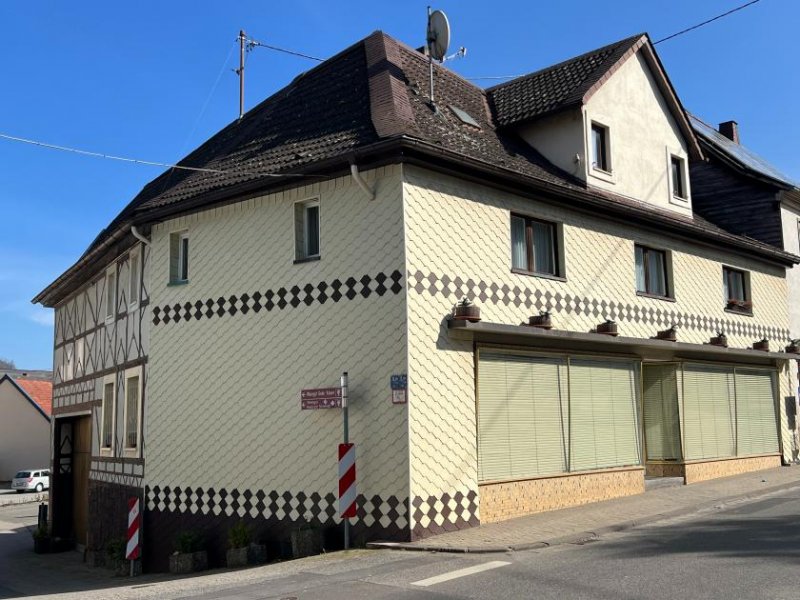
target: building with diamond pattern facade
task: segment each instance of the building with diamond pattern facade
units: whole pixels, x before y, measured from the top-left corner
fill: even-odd
[[[339,544],[336,449],[343,431],[339,409],[301,410],[300,391],[336,386],[343,370],[350,376],[350,437],[357,447],[358,508],[352,523],[355,542],[414,539],[524,514],[645,491],[645,477],[681,476],[686,483],[791,462],[794,376],[790,370],[786,269],[800,259],[765,243],[732,234],[693,214],[688,164],[705,160],[692,127],[646,35],[636,36],[487,91],[436,65],[436,103],[430,102],[426,57],[379,31],[316,67],[218,133],[180,163],[195,170],[164,174],[146,186],[70,269],[34,299],[56,309],[54,415],[53,529],[95,554],[124,531],[125,498],[138,495],[144,506],[143,557],[147,569],[165,570],[173,539],[184,530],[204,533],[212,564],[223,564],[228,529],[241,520],[279,553],[294,530],[314,528],[329,548]],[[400,375],[409,382],[399,401],[390,384]]]

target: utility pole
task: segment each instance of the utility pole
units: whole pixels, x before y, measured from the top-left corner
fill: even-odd
[[[239,68],[235,71],[239,78],[239,120],[242,119],[244,111],[244,79],[246,35],[244,30],[240,30],[238,39],[240,48],[239,57]]]

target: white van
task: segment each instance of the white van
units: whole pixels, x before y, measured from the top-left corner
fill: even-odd
[[[12,481],[11,487],[19,493],[30,491],[40,492],[50,487],[50,469],[31,469],[17,472]]]

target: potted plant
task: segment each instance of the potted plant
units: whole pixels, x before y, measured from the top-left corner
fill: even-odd
[[[677,335],[676,326],[672,325],[669,329],[663,330],[657,332],[656,339],[674,342],[678,341],[677,340]]]
[[[263,543],[251,542],[248,547],[247,560],[248,558],[248,564],[255,565],[263,564],[267,562],[267,546]]]
[[[549,330],[553,327],[551,315],[549,311],[540,311],[539,315],[534,315],[529,318],[529,325],[531,326]]]
[[[34,541],[34,552],[40,554],[46,553],[50,552],[51,540],[50,534],[46,526],[39,526],[31,533]]]
[[[800,340],[796,339],[792,339],[789,344],[785,348],[785,352],[788,353],[800,354]]]
[[[226,554],[226,563],[229,568],[245,567],[248,563],[248,547],[250,543],[251,536],[249,530],[243,521],[239,521],[229,530],[228,537],[228,543],[229,547]]]
[[[169,572],[176,574],[184,574],[204,570],[208,568],[208,560],[207,553],[204,549],[204,540],[196,531],[181,531],[175,539],[175,552],[170,556],[169,563]]]
[[[752,302],[743,300],[729,299],[726,304],[726,308],[729,310],[741,312],[752,312]]]
[[[322,541],[322,533],[320,529],[312,526],[309,522],[291,531],[291,537],[292,553],[293,557],[298,558],[320,554],[323,546]]]
[[[125,550],[126,544],[124,538],[113,538],[106,543],[105,550],[105,566],[113,571],[115,575],[119,575],[123,576],[128,574],[128,564],[125,558]]]
[[[596,328],[596,333],[599,333],[612,336],[618,336],[618,330],[616,322],[612,320],[608,319],[604,322],[599,324]]]
[[[454,308],[453,318],[459,320],[465,320],[471,322],[477,322],[481,320],[480,312],[480,308],[472,303],[467,297],[464,297]]]
[[[713,345],[727,348],[728,346],[727,336],[722,332],[718,332],[715,337],[710,338],[710,345]]]
[[[753,349],[763,351],[769,351],[769,341],[766,337],[762,339],[757,341],[753,345]]]

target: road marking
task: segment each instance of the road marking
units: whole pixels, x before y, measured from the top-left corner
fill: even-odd
[[[461,569],[426,579],[410,583],[412,585],[422,587],[427,587],[455,579],[474,574],[498,568],[511,564],[510,562],[502,561],[493,561],[481,564]]]

